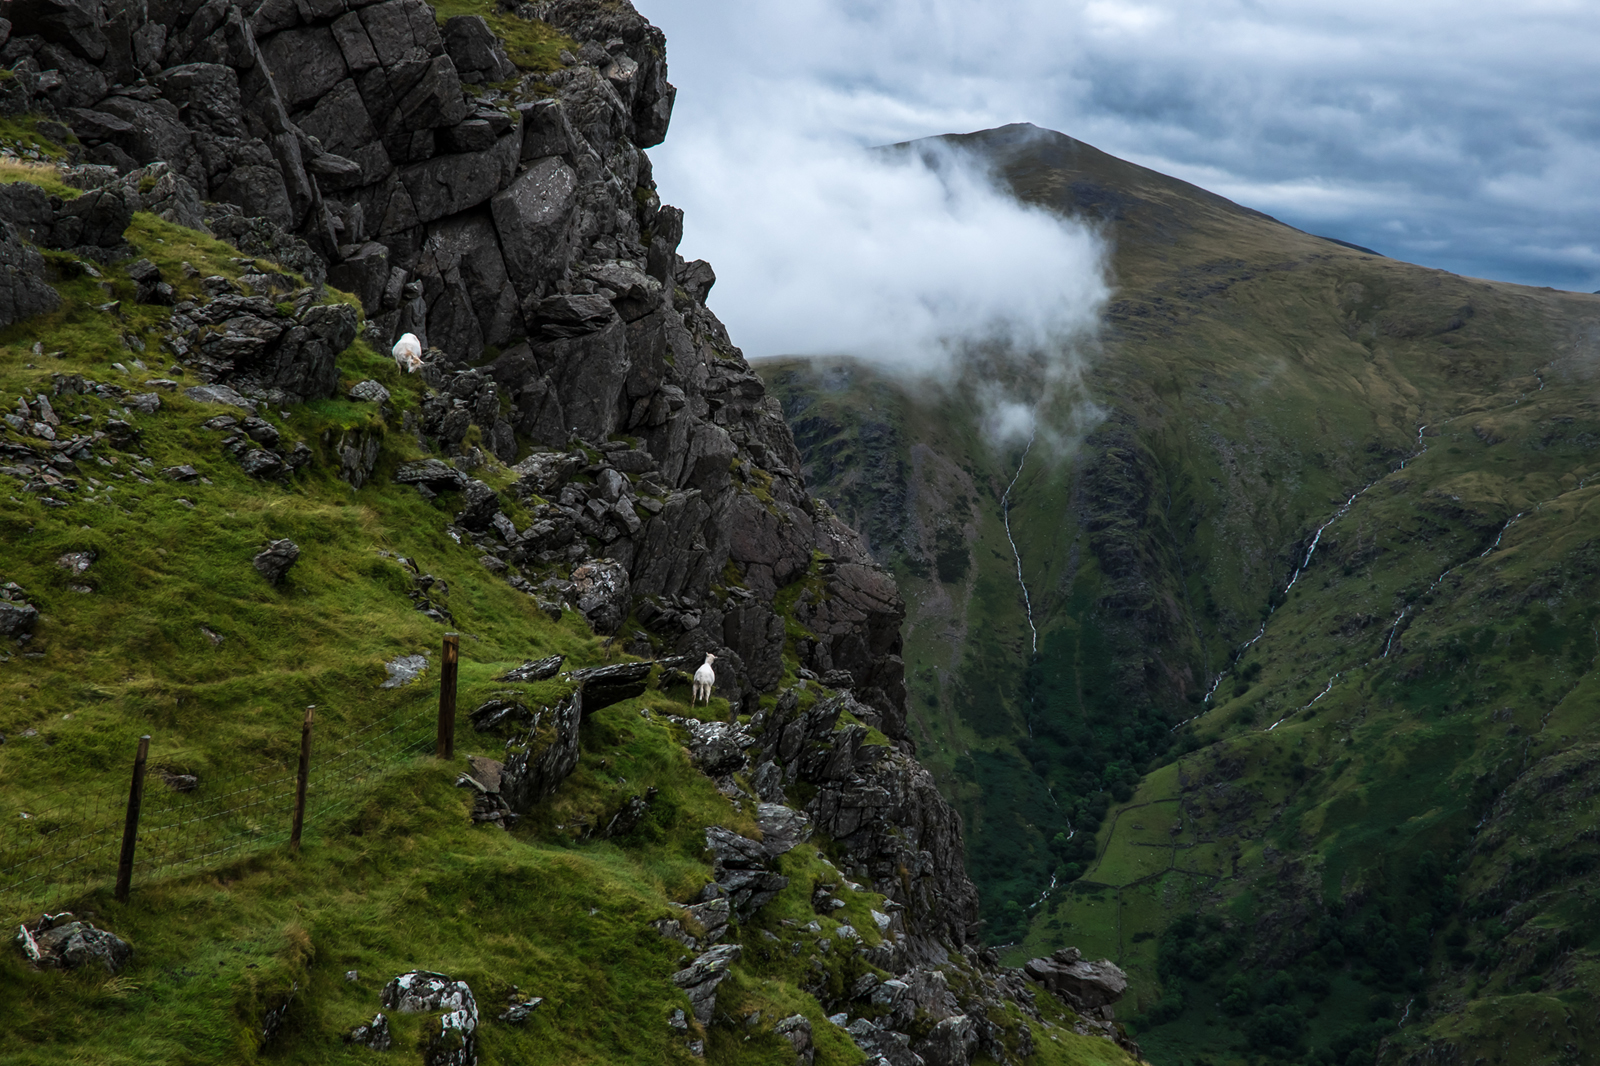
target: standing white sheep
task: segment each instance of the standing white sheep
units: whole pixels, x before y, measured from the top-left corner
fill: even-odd
[[[715,675],[712,664],[716,657],[713,653],[707,653],[705,661],[696,671],[693,677],[692,706],[703,701],[708,706],[715,682]]]
[[[408,373],[412,373],[423,367],[421,343],[415,334],[408,332],[401,336],[394,346],[392,352],[393,358],[400,369]]]

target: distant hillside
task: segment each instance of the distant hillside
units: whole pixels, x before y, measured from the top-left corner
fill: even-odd
[[[985,158],[1021,199],[1098,222],[1113,248],[1113,295],[1087,385],[1107,416],[1070,454],[990,448],[966,397],[906,388],[850,362],[769,362],[759,367],[793,425],[810,483],[897,573],[909,604],[905,657],[919,750],[966,817],[970,869],[981,890],[991,943],[1025,942],[1014,957],[1062,935],[1105,952],[1140,977],[1140,1035],[1154,1062],[1223,1062],[1254,1054],[1285,1062],[1403,1062],[1566,1062],[1600,1048],[1600,1031],[1570,1004],[1594,993],[1599,927],[1582,884],[1592,861],[1589,746],[1600,740],[1591,669],[1600,647],[1590,477],[1600,471],[1594,389],[1600,298],[1450,276],[1322,239],[1054,132],[1011,126],[943,140]],[[1005,500],[1039,634],[1034,657],[1001,499]]]

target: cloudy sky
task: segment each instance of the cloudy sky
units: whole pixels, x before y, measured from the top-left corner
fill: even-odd
[[[970,191],[944,189],[944,213],[929,208],[945,186],[909,175],[847,174],[857,147],[1025,121],[1069,134],[1119,156],[1182,177],[1304,229],[1459,273],[1585,291],[1600,288],[1600,77],[1600,4],[1529,0],[1516,4],[1422,0],[985,0],[636,0],[638,8],[666,31],[671,78],[680,89],[669,141],[652,152],[664,198],[688,210],[684,252],[753,279],[713,293],[713,305],[750,350],[828,344],[827,330],[805,330],[807,303],[837,295],[813,280],[830,266],[844,274],[833,286],[857,291],[866,275],[841,261],[867,255],[875,277],[911,272],[899,297],[927,307],[940,283],[928,251],[944,224],[964,260],[996,207]],[[1069,226],[1040,237],[1018,259],[1052,255],[1087,269],[1094,257]],[[1093,278],[1079,277],[1062,296],[1092,302]],[[895,236],[919,218],[924,232],[909,241]],[[1052,295],[1041,289],[1023,297],[1030,305]],[[979,318],[1006,310],[977,307]]]

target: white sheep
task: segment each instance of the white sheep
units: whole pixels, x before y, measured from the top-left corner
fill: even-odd
[[[703,700],[705,704],[709,704],[715,682],[715,675],[712,664],[716,657],[713,653],[707,653],[705,661],[695,672],[693,676],[692,706],[698,704]]]
[[[393,358],[400,369],[408,373],[413,373],[423,367],[421,343],[415,334],[407,332],[399,338],[392,351]]]

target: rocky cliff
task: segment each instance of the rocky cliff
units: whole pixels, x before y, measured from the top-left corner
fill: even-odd
[[[715,652],[719,692],[745,724],[680,721],[700,766],[734,802],[759,800],[761,839],[707,828],[716,876],[695,904],[700,928],[749,918],[790,883],[773,865],[797,825],[826,835],[844,884],[885,897],[877,947],[854,953],[891,977],[834,989],[839,968],[816,959],[812,993],[832,1010],[872,1001],[849,1035],[880,1062],[967,1062],[977,1050],[1000,1059],[1032,1048],[1024,1016],[1041,1018],[1023,978],[974,946],[978,899],[963,867],[962,824],[916,759],[906,728],[899,591],[852,531],[806,492],[794,440],[779,408],[705,304],[713,270],[677,256],[683,214],[660,202],[644,150],[665,137],[672,104],[661,33],[624,3],[560,0],[442,18],[423,0],[160,3],[21,0],[0,21],[0,109],[33,123],[71,157],[59,178],[83,193],[53,196],[25,181],[0,194],[6,324],[54,309],[60,297],[39,278],[133,258],[124,236],[142,211],[233,243],[245,273],[181,285],[146,258],[126,268],[140,308],[171,308],[146,322],[193,401],[242,409],[205,421],[200,447],[220,449],[258,481],[288,485],[319,461],[356,489],[380,474],[445,506],[450,538],[477,551],[482,566],[559,619],[565,604],[632,655],[682,669]],[[612,674],[568,676],[579,689],[521,738],[485,793],[495,825],[546,802],[578,765],[582,724],[602,706],[643,692],[648,661]],[[358,336],[383,349],[407,331],[427,345],[420,404],[392,406],[388,389],[367,379],[348,392],[378,414],[324,434],[320,452],[289,440],[265,415],[339,393],[339,359]],[[713,949],[679,975],[702,1025],[736,950]],[[401,558],[417,609],[436,622],[453,623],[444,584]],[[385,463],[394,433],[434,457]],[[648,796],[610,818],[605,836],[644,817]],[[17,460],[44,469],[48,447],[17,443]],[[64,378],[56,396],[98,395],[106,387]],[[1117,1037],[1106,1020],[1083,1030]]]
[[[510,464],[529,447],[570,450],[570,465],[533,458],[526,490],[547,500],[534,530],[503,538],[491,527],[492,504],[462,522],[494,557],[539,566],[605,556],[627,572],[604,625],[613,630],[633,611],[658,645],[724,656],[733,693],[747,698],[779,681],[784,633],[771,601],[808,574],[817,579],[795,608],[811,635],[799,644],[799,666],[820,676],[845,670],[863,699],[894,720],[904,696],[897,630],[904,611],[892,583],[868,561],[852,533],[808,497],[782,415],[703,301],[715,278],[708,264],[678,258],[682,212],[660,204],[644,149],[664,138],[672,103],[661,33],[625,5],[563,2],[518,6],[511,17],[566,46],[548,71],[519,71],[481,16],[438,20],[423,0],[301,5],[285,2],[80,5],[51,1],[16,4],[0,61],[17,72],[10,105],[55,115],[83,144],[83,185],[120,177],[126,197],[357,294],[376,344],[413,331],[433,350],[427,378],[437,391],[413,427],[471,468],[487,452]],[[230,305],[180,320],[176,354],[204,376],[265,400],[331,394],[332,375],[288,371],[315,360],[275,348],[279,334],[259,309]],[[269,354],[283,369],[259,373]]]

